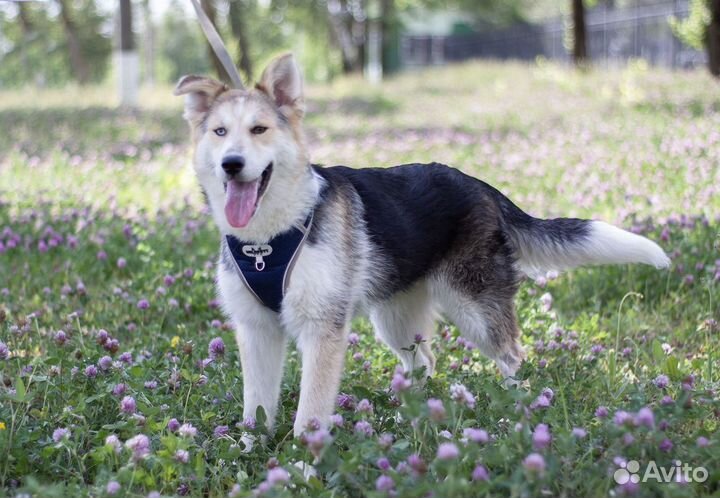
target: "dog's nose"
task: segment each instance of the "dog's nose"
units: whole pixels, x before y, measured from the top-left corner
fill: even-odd
[[[233,176],[241,171],[245,164],[245,160],[243,156],[239,155],[229,155],[224,157],[222,161],[222,167],[226,174],[230,176]]]

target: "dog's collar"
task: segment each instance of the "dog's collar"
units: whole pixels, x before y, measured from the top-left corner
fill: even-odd
[[[313,222],[312,210],[302,225],[295,226],[271,239],[265,244],[254,244],[242,241],[231,235],[226,235],[224,240],[239,276],[251,293],[257,298],[260,303],[276,312],[280,312],[282,302],[294,264],[309,233]]]

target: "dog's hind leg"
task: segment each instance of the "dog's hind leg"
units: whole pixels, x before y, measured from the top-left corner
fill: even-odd
[[[429,342],[433,331],[434,313],[427,282],[423,281],[406,291],[395,294],[389,299],[374,305],[370,311],[370,318],[377,335],[384,343],[388,345],[401,361],[404,370],[410,372],[418,368],[424,367],[426,376],[432,376],[435,368],[435,358]],[[417,343],[417,339],[422,339],[417,346],[412,347]]]
[[[450,320],[459,328],[462,335],[474,343],[484,355],[495,361],[506,383],[515,384],[514,377],[524,357],[523,349],[519,342],[519,332],[512,297],[495,295],[491,289],[473,296],[446,285],[440,284],[433,289],[433,294],[440,304]]]

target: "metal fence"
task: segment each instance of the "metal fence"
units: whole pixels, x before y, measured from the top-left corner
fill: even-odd
[[[669,24],[669,17],[685,18],[689,11],[688,0],[676,0],[624,8],[609,8],[603,4],[588,11],[586,15],[587,40],[589,55],[595,65],[601,64],[608,65],[624,63],[633,58],[643,58],[651,64],[675,68],[685,68],[694,67],[705,63],[706,57],[704,53],[685,46],[675,38]],[[463,35],[437,36],[404,36],[401,40],[401,62],[405,67],[432,65],[474,58],[532,60],[539,56],[568,62],[570,55],[566,46],[567,32],[567,19],[557,18],[537,24],[518,24],[499,30]]]

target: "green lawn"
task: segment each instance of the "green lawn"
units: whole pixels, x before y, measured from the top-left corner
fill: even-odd
[[[432,345],[438,356],[438,375],[422,388],[395,393],[390,387],[396,364],[392,353],[375,341],[367,320],[353,323],[360,343],[349,347],[336,427],[294,441],[291,428],[298,395],[300,366],[294,350],[289,356],[276,432],[245,454],[239,437],[247,430],[263,434],[261,413],[253,430],[241,417],[242,375],[232,331],[216,304],[213,283],[218,236],[202,204],[189,164],[188,132],[170,87],[143,90],[141,109],[121,112],[113,107],[111,88],[0,92],[0,441],[0,496],[148,496],[152,491],[164,496],[411,496],[710,496],[720,494],[720,355],[718,290],[720,279],[720,101],[718,84],[703,73],[657,72],[637,63],[623,70],[579,74],[545,62],[534,65],[475,63],[403,74],[375,88],[353,78],[308,88],[308,136],[314,162],[362,167],[429,161],[450,164],[491,183],[535,216],[585,216],[609,221],[655,238],[674,259],[670,272],[635,266],[575,270],[554,280],[524,283],[517,301],[528,359],[521,370],[522,388],[505,390],[495,369],[449,325],[441,324]],[[653,464],[668,473],[677,459],[697,470],[686,482],[615,482],[613,474],[637,460],[641,478]],[[211,338],[223,338],[226,354],[203,366]],[[450,386],[461,384],[473,395],[474,404],[454,401]],[[306,480],[294,462],[313,463],[318,475]],[[194,426],[196,435],[175,431],[171,419]]]

